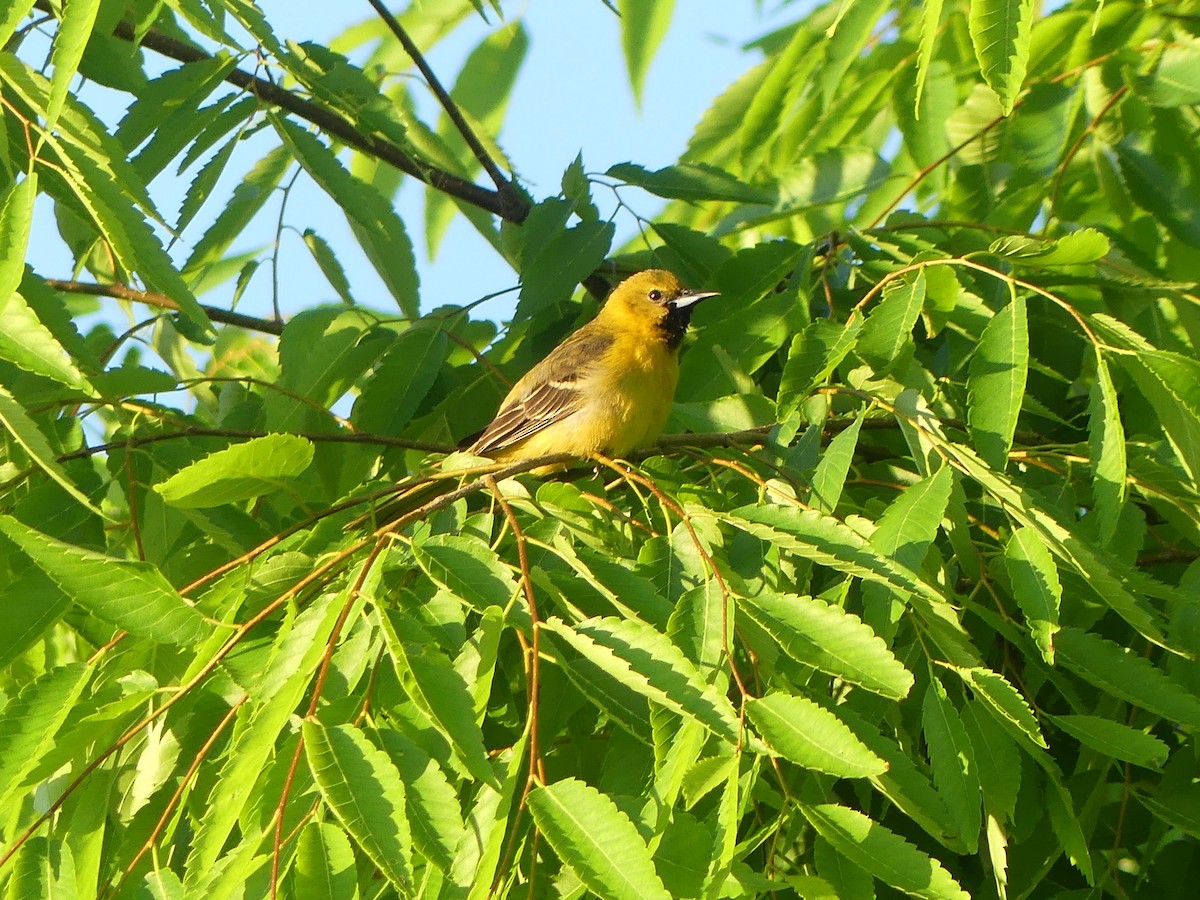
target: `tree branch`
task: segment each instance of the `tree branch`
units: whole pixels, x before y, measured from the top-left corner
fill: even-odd
[[[457,105],[443,86],[417,46],[411,39],[400,23],[383,4],[380,0],[367,0],[393,33],[423,75],[429,87],[483,169],[495,184],[498,194],[503,198],[516,193],[511,182],[500,170],[461,113]]]
[[[363,134],[353,124],[338,113],[234,67],[225,77],[225,81],[316,126],[350,146],[370,155],[447,194],[510,221],[520,223],[529,212],[529,203],[516,191],[496,192],[410,156],[394,144],[372,135]],[[213,59],[211,55],[202,49],[151,29],[140,39],[140,44],[160,54],[184,63]],[[114,37],[139,44],[133,24],[121,20],[114,29]],[[36,8],[53,13],[49,0],[36,0]]]
[[[176,301],[161,293],[139,290],[120,283],[105,284],[56,279],[43,279],[44,283],[50,287],[63,292],[110,297],[127,300],[166,310],[178,311],[180,307]],[[277,336],[282,333],[284,323],[276,320],[263,319],[224,309],[201,304],[201,308],[210,320]]]

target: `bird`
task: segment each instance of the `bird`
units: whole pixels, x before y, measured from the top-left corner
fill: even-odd
[[[560,453],[584,458],[596,454],[621,458],[631,451],[651,446],[659,438],[667,419],[678,383],[680,347],[695,305],[719,292],[688,290],[672,272],[652,268],[626,278],[610,294],[596,317],[567,337],[513,386],[494,417],[468,451],[503,464]]]

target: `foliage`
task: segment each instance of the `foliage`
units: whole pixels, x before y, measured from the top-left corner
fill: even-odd
[[[496,138],[526,42],[515,5],[416,3],[395,24],[374,17],[328,46],[290,43],[249,0],[176,3],[24,0],[1,12],[0,286],[0,880],[10,896],[601,897],[1187,896],[1199,875],[1200,571],[1200,268],[1200,11],[1194,3],[1069,2],[1042,17],[1029,0],[830,1],[757,42],[764,60],[713,101],[678,164],[654,171],[633,161],[599,175],[573,163],[558,195],[534,199],[512,180]],[[629,464],[603,460],[545,477],[445,453],[486,423],[507,385],[595,309],[606,277],[655,264],[724,295],[697,313],[669,431],[692,432]],[[400,314],[357,305],[341,247],[310,228],[303,238],[343,305],[306,309],[283,323],[199,304],[216,283],[260,294],[272,242],[255,217],[301,177],[334,198]],[[461,306],[422,309],[410,231],[390,202],[402,176],[427,183],[426,246],[461,213],[510,261],[522,282],[514,320],[501,331]],[[485,32],[435,123],[417,117],[411,60],[457,26]],[[621,0],[631,86],[640,93],[674,7]],[[625,247],[592,194],[607,187],[668,201]],[[33,212],[53,211],[76,271],[39,273],[23,265]],[[133,100],[119,124],[101,121],[76,95],[77,74]],[[94,294],[156,312],[122,336],[92,317]],[[153,179],[171,168],[192,180],[175,219],[164,212]],[[220,176],[245,146],[263,151],[231,191]],[[24,49],[38,31],[54,34],[48,64]]]

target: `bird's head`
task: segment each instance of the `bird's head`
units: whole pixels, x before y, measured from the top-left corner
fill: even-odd
[[[643,271],[627,278],[614,289],[607,300],[602,314],[629,322],[635,322],[663,330],[670,348],[678,346],[688,325],[695,304],[707,298],[717,296],[717,292],[694,291],[685,288],[673,273],[663,270],[652,269]]]

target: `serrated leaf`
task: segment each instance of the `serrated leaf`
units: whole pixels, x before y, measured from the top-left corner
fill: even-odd
[[[207,508],[254,498],[285,488],[288,479],[298,476],[311,464],[315,450],[311,441],[298,435],[284,434],[268,434],[215,452],[182,469],[154,488],[168,504],[182,508]]]
[[[342,300],[348,305],[355,305],[346,273],[327,241],[310,228],[303,232],[302,237],[313,258],[331,286]]]
[[[822,385],[854,347],[862,328],[863,318],[857,317],[843,326],[823,318],[815,320],[793,338],[784,368],[777,400],[778,416],[780,421],[787,419],[818,385]]]
[[[202,616],[180,596],[156,567],[147,563],[114,558],[59,541],[29,527],[9,516],[0,515],[0,531],[22,550],[29,559],[79,605],[95,615],[131,633],[157,642],[185,645],[199,644],[213,630]]]
[[[37,173],[33,171],[7,191],[0,214],[0,358],[6,359],[25,370],[54,379],[75,389],[90,390],[86,379],[51,333],[42,323],[18,291],[24,274],[33,209],[38,183]]]
[[[880,638],[854,614],[812,597],[761,592],[753,597],[739,600],[738,609],[766,630],[793,659],[886,697],[901,699],[907,695],[913,684],[913,676],[895,657]]]
[[[1050,717],[1052,722],[1086,746],[1108,756],[1146,768],[1159,769],[1166,761],[1170,750],[1165,743],[1153,735],[1105,718],[1088,715],[1063,715]]]
[[[1047,663],[1054,665],[1054,636],[1058,629],[1062,589],[1052,554],[1032,528],[1023,526],[1015,528],[1005,547],[1004,562],[1013,586],[1013,594],[1024,615],[1035,642]]]
[[[43,126],[46,132],[54,132],[71,84],[88,43],[102,0],[69,0],[63,7],[62,18],[55,37],[51,60],[54,70]]]
[[[834,713],[806,698],[782,693],[772,693],[748,702],[746,709],[751,722],[769,746],[786,759],[805,768],[847,778],[862,778],[881,774],[889,769],[887,763],[870,751]]]
[[[1191,106],[1200,103],[1200,42],[1186,34],[1181,34],[1163,49],[1158,57],[1153,71],[1133,79],[1133,87],[1153,106],[1166,107]]]
[[[667,32],[674,10],[674,0],[617,0],[621,29],[621,41],[631,86],[637,106],[641,107],[644,83],[653,58]]]
[[[725,521],[779,547],[846,574],[887,585],[901,591],[931,630],[931,635],[948,657],[975,661],[978,657],[955,614],[937,591],[905,566],[879,556],[862,537],[837,520],[813,511],[787,507],[754,505],[736,509],[721,516]]]
[[[969,393],[969,407],[968,420],[972,436],[980,455],[998,472],[1005,469],[1025,391],[1029,360],[1029,342],[1025,300],[1019,295],[993,317],[985,328],[971,358],[968,383]]]
[[[646,623],[609,617],[587,619],[571,627],[554,616],[542,626],[628,687],[652,701],[686,718],[698,721],[731,743],[737,743],[739,732],[738,717],[728,699],[705,681],[697,667],[664,635]]]
[[[836,508],[852,463],[863,419],[861,415],[852,422],[850,426],[839,433],[831,440],[813,475],[809,505],[822,512],[833,513]]]
[[[1036,719],[1026,700],[1002,674],[980,667],[964,668],[952,667],[971,689],[974,695],[996,718],[1008,731],[1019,739],[1024,739],[1043,749],[1048,747],[1042,735]]]
[[[914,98],[914,117],[919,119],[922,96],[932,61],[941,18],[943,0],[929,0],[922,4],[922,14],[917,63],[916,86]]]
[[[922,708],[922,728],[928,749],[934,780],[955,821],[968,853],[974,854],[978,848],[978,839],[982,825],[981,803],[982,799],[981,787],[973,748],[959,714],[939,679],[931,677]]]
[[[630,162],[612,165],[606,172],[606,176],[619,179],[625,183],[639,187],[659,197],[696,201],[731,201],[743,203],[774,205],[778,198],[777,191],[766,185],[758,186],[710,164],[694,162],[685,162],[651,171]]]
[[[496,788],[500,785],[488,761],[481,730],[475,720],[474,703],[467,685],[448,659],[438,649],[415,642],[429,643],[429,638],[403,614],[389,615],[385,613],[378,617],[389,653],[396,667],[396,673],[405,692],[417,707],[428,716],[436,729],[445,737],[456,757],[477,780]]]
[[[330,823],[310,820],[301,832],[297,843],[294,869],[295,889],[298,895],[313,900],[340,900],[357,897],[357,875],[353,849],[344,831]]]
[[[376,365],[374,374],[364,386],[354,407],[352,418],[356,425],[369,432],[388,435],[400,435],[435,384],[447,355],[448,340],[444,331],[435,328],[413,327],[402,333]],[[404,385],[404,391],[397,396],[396,385]]]
[[[303,725],[303,737],[308,764],[325,803],[366,854],[403,896],[410,892],[412,881],[411,836],[405,813],[405,793],[400,774],[385,753],[373,746],[362,732],[350,724],[327,727],[317,720],[308,718]]]
[[[505,609],[507,618],[515,613],[508,608],[519,590],[513,575],[487,545],[474,538],[451,535],[437,535],[413,548],[415,558],[420,566],[430,578],[468,605],[481,611],[493,606]],[[524,624],[529,624],[527,608],[516,607],[524,618]]]
[[[440,767],[426,752],[397,731],[381,730],[378,735],[380,743],[395,763],[405,785],[405,801],[415,849],[443,872],[449,873],[453,865],[455,849],[461,839],[465,827],[460,810],[458,796]]]
[[[926,278],[923,270],[918,270],[914,275],[888,283],[883,292],[883,298],[867,317],[856,346],[856,353],[878,372],[885,372],[890,365],[912,341],[912,330],[923,308],[926,295]]]
[[[984,79],[999,98],[1005,115],[1009,114],[1024,81],[1028,62],[1033,10],[1032,0],[975,0],[971,3],[968,25],[977,60]]]
[[[195,243],[192,252],[182,270],[190,276],[198,271],[219,261],[233,242],[241,235],[248,224],[274,194],[284,175],[294,162],[286,147],[280,146],[273,149],[253,166],[234,190],[229,200],[211,225]]]
[[[1127,489],[1127,461],[1125,431],[1121,420],[1118,397],[1106,360],[1098,346],[1096,352],[1096,377],[1089,394],[1088,420],[1089,442],[1093,480],[1092,490],[1095,503],[1095,513],[1099,518],[1098,532],[1101,545],[1108,545],[1115,535]]]
[[[903,838],[856,810],[832,804],[801,807],[805,816],[817,832],[842,855],[877,878],[913,896],[941,900],[969,900],[970,895],[964,891],[940,863],[919,850]]]
[[[1107,693],[1191,729],[1200,729],[1200,700],[1148,660],[1097,635],[1068,626],[1059,632],[1056,647],[1060,664]]]
[[[341,163],[334,152],[312,134],[281,117],[273,116],[272,120],[278,132],[303,168],[343,211],[363,250],[405,315],[415,317],[419,310],[419,282],[413,248],[403,222],[386,199],[372,186],[350,174]]]
[[[798,67],[817,38],[802,22],[795,26],[794,33],[786,46],[771,60],[765,76],[744,110],[738,129],[743,167],[749,174],[753,174],[752,167],[746,164],[761,154],[780,125],[780,112],[786,94]]]
[[[276,752],[280,734],[287,725],[322,658],[339,612],[343,608],[345,597],[330,593],[319,597],[305,607],[274,641],[262,674],[249,688],[250,699],[238,713],[238,720],[229,749],[208,797],[207,813],[196,830],[186,868],[187,887],[194,888],[217,863],[260,775]]]
[[[12,791],[20,787],[42,758],[44,752],[52,746],[59,730],[90,680],[94,669],[81,663],[72,663],[49,670],[27,684],[0,711],[0,802],[7,802]]]
[[[99,516],[104,515],[72,482],[66,472],[58,462],[53,451],[38,426],[9,392],[0,384],[0,422],[16,442],[40,469],[73,498],[90,511]]]

